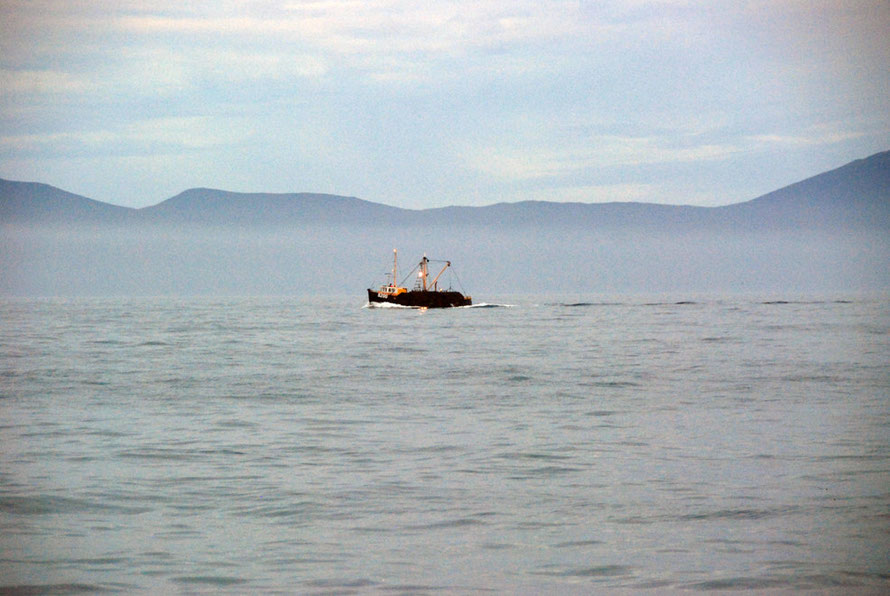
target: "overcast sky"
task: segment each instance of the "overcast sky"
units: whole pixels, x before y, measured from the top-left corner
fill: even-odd
[[[890,147],[890,3],[885,0],[609,1],[476,0],[471,2],[371,0],[169,2],[165,0],[0,0],[0,178],[45,182],[101,201],[142,208],[196,186],[248,192],[328,192],[411,208],[538,200],[599,202],[629,201],[715,205],[742,201]]]

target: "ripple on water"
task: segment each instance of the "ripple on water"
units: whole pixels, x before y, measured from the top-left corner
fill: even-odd
[[[200,576],[180,576],[171,579],[176,583],[185,584],[199,584],[222,587],[225,586],[232,586],[247,583],[247,580],[239,577],[210,575]]]
[[[546,566],[535,572],[535,574],[555,577],[578,578],[607,578],[619,576],[627,576],[632,575],[633,568],[625,565],[604,565],[602,566],[566,568],[560,568],[552,566]]]
[[[100,584],[66,583],[57,583],[55,584],[31,584],[9,585],[0,585],[0,595],[5,596],[39,596],[49,595],[49,596],[73,594],[97,593],[120,592],[126,587],[122,586],[104,586]]]
[[[103,503],[81,499],[48,495],[30,495],[26,496],[0,496],[0,512],[18,515],[72,514],[76,513],[101,512],[124,514],[139,514],[151,510],[144,507],[137,507]]]

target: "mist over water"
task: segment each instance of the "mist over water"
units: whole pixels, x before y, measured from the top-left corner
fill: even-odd
[[[469,294],[596,292],[635,293],[670,292],[734,293],[773,292],[809,293],[890,291],[890,237],[882,230],[843,232],[768,231],[739,233],[710,231],[660,232],[656,230],[464,225],[451,228],[367,226],[304,226],[293,229],[218,227],[154,227],[106,229],[4,226],[0,235],[0,295],[27,296],[115,296],[324,295],[354,293],[380,285],[391,267],[392,249],[397,248],[405,273],[426,253],[430,258],[449,260]]]
[[[520,296],[480,295],[471,287],[476,302],[511,305],[431,311],[363,308],[362,294],[324,299],[7,299],[0,303],[0,445],[0,576],[4,589],[329,593],[587,592],[602,588],[886,590],[890,584],[888,509],[890,502],[890,369],[890,298],[854,295],[705,296],[689,294]]]

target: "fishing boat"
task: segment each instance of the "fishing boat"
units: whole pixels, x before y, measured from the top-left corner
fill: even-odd
[[[441,276],[451,265],[451,261],[441,261],[444,265],[437,275],[429,282],[429,263],[436,261],[431,261],[424,255],[409,277],[417,271],[414,288],[410,290],[406,287],[396,283],[398,263],[397,250],[393,249],[393,265],[390,282],[376,289],[368,289],[368,300],[370,305],[376,305],[387,304],[407,307],[426,308],[442,308],[472,305],[472,298],[450,288],[441,290],[438,283]]]

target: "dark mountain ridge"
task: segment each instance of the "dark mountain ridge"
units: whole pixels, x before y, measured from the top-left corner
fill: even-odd
[[[53,224],[77,223],[94,224],[119,223],[131,220],[135,210],[98,201],[74,194],[43,183],[11,181],[0,179],[0,223]]]
[[[890,228],[890,150],[853,162],[743,203],[719,207],[705,207],[627,202],[595,203],[528,201],[495,204],[481,207],[455,206],[419,210],[405,209],[345,196],[314,193],[241,193],[205,188],[190,189],[151,207],[135,209],[92,200],[45,184],[0,180],[0,223],[43,224],[126,224],[206,225],[246,227],[265,226],[297,226],[302,224],[353,225],[473,225],[623,228],[652,228],[666,231],[708,228],[769,230],[786,228],[843,229],[851,227]]]
[[[188,190],[157,205],[138,210],[139,215],[144,221],[175,223],[205,223],[221,225],[273,225],[283,223],[329,223],[358,224],[376,218],[398,219],[403,217],[407,210],[350,197],[317,193],[240,193],[203,188]]]
[[[856,227],[860,226],[885,228],[890,227],[890,150],[855,161],[833,170],[812,177],[746,202],[715,208],[716,213],[728,216],[729,221],[737,225],[769,226],[779,223],[796,227]]]

